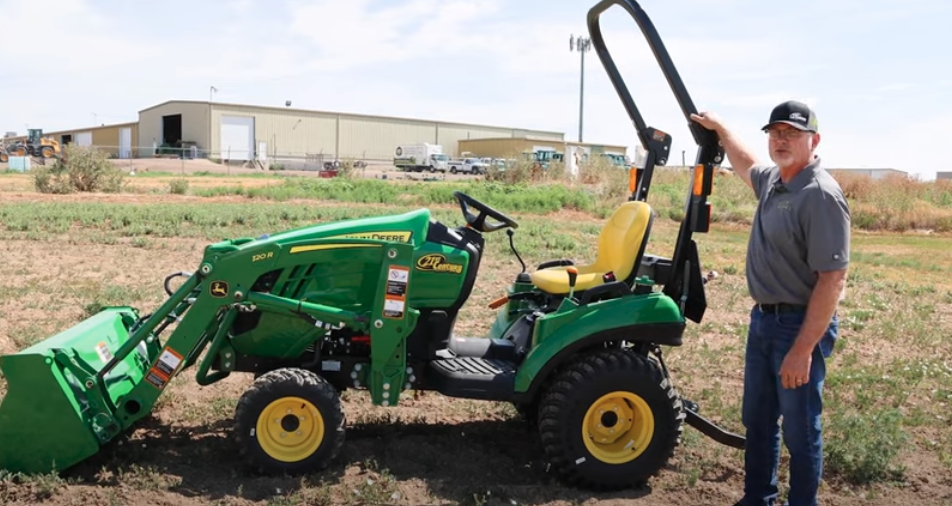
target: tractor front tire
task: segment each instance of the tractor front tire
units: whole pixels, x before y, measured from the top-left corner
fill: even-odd
[[[286,474],[293,475],[323,470],[338,455],[345,438],[344,419],[340,398],[336,389],[322,377],[310,371],[294,368],[282,368],[260,375],[238,401],[235,417],[235,435],[241,454],[255,468],[264,474],[277,475]]]
[[[562,370],[543,394],[539,405],[538,424],[542,444],[552,468],[562,481],[573,486],[599,491],[610,491],[643,486],[665,466],[680,441],[685,416],[680,398],[657,364],[648,358],[630,351],[613,349],[599,351],[581,357]]]

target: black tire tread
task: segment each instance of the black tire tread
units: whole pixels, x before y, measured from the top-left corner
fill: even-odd
[[[265,474],[296,474],[320,471],[326,468],[338,455],[345,439],[345,418],[338,392],[326,379],[311,371],[297,368],[280,368],[260,375],[246,392],[240,398],[235,411],[235,436],[240,455],[250,463],[258,472]],[[312,457],[301,462],[293,463],[284,463],[271,460],[260,451],[256,451],[258,444],[250,432],[255,426],[261,410],[274,399],[292,395],[308,398],[321,412],[325,426],[325,440],[322,445]]]
[[[598,350],[581,356],[568,365],[554,378],[540,399],[537,423],[543,448],[556,475],[568,485],[599,491],[611,491],[644,486],[650,478],[656,476],[672,456],[681,439],[685,415],[679,396],[658,365],[647,357],[622,349]],[[599,463],[600,469],[594,472],[592,466],[580,466],[575,463],[580,454],[575,441],[565,441],[566,423],[574,426],[572,413],[588,409],[578,405],[581,401],[576,397],[590,389],[597,379],[609,375],[624,375],[631,383],[631,390],[645,398],[660,423],[655,423],[655,433],[647,454],[640,456],[635,462],[624,465],[622,470]],[[661,407],[661,395],[665,395],[669,403]],[[606,392],[595,392],[599,396]],[[572,434],[580,434],[580,429]],[[653,445],[661,445],[656,450]]]

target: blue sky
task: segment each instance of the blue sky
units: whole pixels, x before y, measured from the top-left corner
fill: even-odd
[[[290,99],[295,107],[423,118],[562,131],[570,141],[578,138],[579,54],[569,52],[569,35],[587,34],[586,14],[594,2],[523,0],[262,0],[133,2],[113,0],[53,0],[42,2],[0,0],[4,21],[0,41],[8,49],[0,76],[0,129],[23,132],[27,126],[53,130],[135,120],[139,109],[170,99],[208,100],[210,85],[218,89],[214,100],[280,106]],[[917,0],[893,1],[858,0],[775,2],[759,0],[643,0],[699,109],[716,110],[766,162],[766,140],[759,130],[773,105],[790,97],[805,100],[816,107],[823,136],[819,151],[829,167],[894,167],[931,179],[937,170],[948,170],[943,149],[952,121],[952,67],[949,63],[952,35],[945,24],[952,16],[951,2]],[[682,149],[689,164],[697,153],[680,111],[633,20],[616,7],[602,15],[606,41],[648,123],[675,136],[671,164],[680,164]],[[594,51],[586,56],[584,141],[633,145],[637,142],[633,128]]]

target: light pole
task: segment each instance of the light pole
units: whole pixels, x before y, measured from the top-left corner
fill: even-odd
[[[583,135],[583,122],[584,100],[584,75],[585,53],[591,50],[591,38],[581,37],[575,38],[573,34],[570,38],[570,51],[576,51],[580,53],[580,86],[579,109],[579,130],[578,141],[582,143]]]

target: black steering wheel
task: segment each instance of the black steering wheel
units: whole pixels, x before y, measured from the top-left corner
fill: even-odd
[[[464,217],[469,225],[473,228],[481,232],[492,232],[504,228],[509,227],[514,229],[518,227],[518,223],[511,218],[487,205],[467,195],[460,191],[454,191],[453,195],[459,201]],[[469,210],[470,206],[481,212],[475,217]],[[488,215],[498,221],[494,223],[488,223],[486,219]]]

